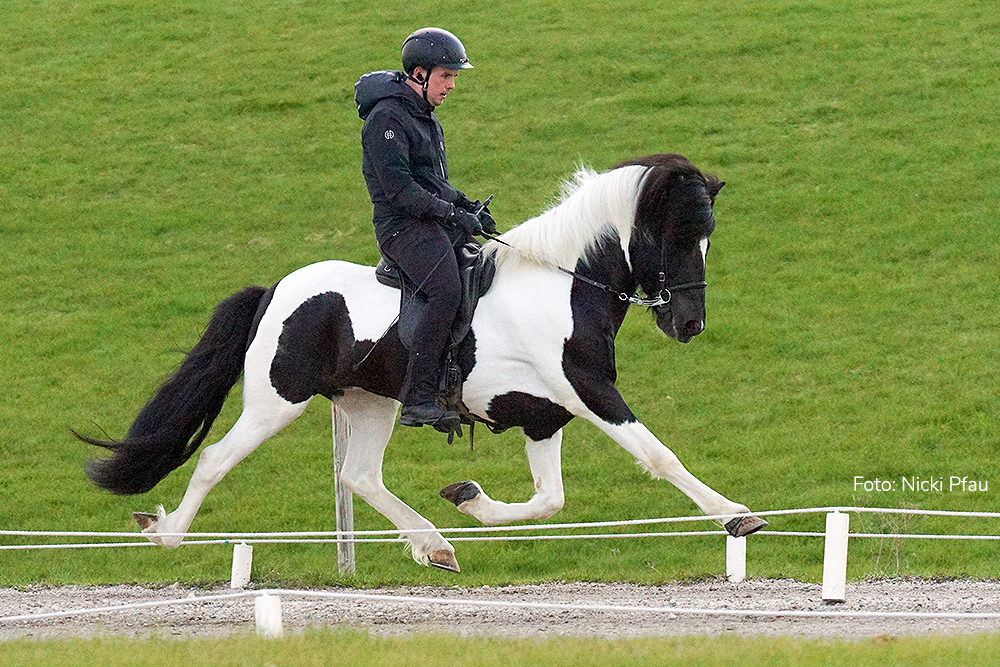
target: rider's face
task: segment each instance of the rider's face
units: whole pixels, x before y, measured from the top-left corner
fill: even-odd
[[[432,106],[437,107],[441,105],[446,97],[455,87],[455,82],[459,72],[458,70],[447,69],[442,67],[434,67],[431,72],[427,87],[427,100]]]

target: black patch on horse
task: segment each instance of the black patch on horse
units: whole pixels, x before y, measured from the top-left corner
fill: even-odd
[[[376,341],[367,339],[356,342],[354,350],[354,364],[344,386],[354,386],[387,398],[399,399],[408,361],[409,353],[399,338],[397,324],[393,324],[387,332]]]
[[[357,387],[378,395],[399,400],[409,358],[409,352],[400,339],[398,323],[392,325],[378,341],[360,340],[354,344],[354,360],[349,374],[344,376],[339,386],[344,387],[350,386]],[[446,363],[442,368],[441,387],[449,406],[454,409],[461,400],[461,383],[465,382],[476,363],[476,345],[474,332],[470,329],[458,346],[446,352]]]
[[[618,376],[615,365],[615,338],[628,310],[629,303],[581,281],[573,281],[570,298],[573,321],[573,334],[564,342],[562,364],[563,372],[587,407],[604,421],[613,424],[621,424],[637,420],[614,385]],[[615,236],[604,239],[588,252],[586,260],[579,261],[575,271],[586,276],[600,276],[617,291],[631,294],[636,285],[628,269],[619,239]]]
[[[302,303],[284,322],[270,370],[270,378],[272,385],[280,396],[291,403],[300,403],[319,393],[329,398],[340,394],[337,381],[350,367],[354,336],[346,302],[340,293],[327,292],[312,297]]]
[[[495,397],[489,403],[487,415],[491,421],[503,428],[518,426],[522,428],[526,436],[536,442],[550,438],[573,419],[573,415],[564,408],[547,399],[516,391],[512,391]]]

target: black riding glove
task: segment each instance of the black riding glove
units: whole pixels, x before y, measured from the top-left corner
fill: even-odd
[[[485,207],[478,213],[478,218],[481,225],[482,232],[491,235],[495,235],[497,232],[496,222],[486,207]]]
[[[470,236],[482,234],[483,228],[479,217],[468,212],[456,206],[453,211],[446,219],[446,225],[461,230]]]
[[[473,201],[462,195],[454,203],[455,206],[473,214],[477,214],[482,208],[482,203],[478,200]]]

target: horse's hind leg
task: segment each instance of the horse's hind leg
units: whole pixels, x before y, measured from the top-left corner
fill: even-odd
[[[161,507],[156,516],[137,513],[136,518],[148,538],[155,543],[172,548],[179,545],[208,493],[233,467],[251,453],[263,442],[299,416],[305,409],[309,401],[293,404],[284,400],[268,387],[263,394],[246,389],[244,393],[244,408],[237,422],[223,438],[201,452],[197,465],[178,509],[166,515]]]
[[[561,451],[562,429],[549,438],[538,442],[526,437],[526,450],[536,492],[531,499],[522,503],[506,503],[490,498],[475,481],[458,482],[442,489],[441,495],[455,504],[461,512],[472,516],[487,525],[495,525],[525,520],[544,519],[553,515],[564,506],[564,494],[561,467]]]
[[[359,390],[352,390],[336,400],[337,407],[347,414],[350,430],[347,453],[341,473],[341,481],[349,488],[399,528],[411,547],[413,558],[420,563],[454,571],[460,571],[453,548],[437,531],[434,525],[411,508],[389,491],[383,483],[382,470],[385,449],[394,427],[398,405],[396,401]]]

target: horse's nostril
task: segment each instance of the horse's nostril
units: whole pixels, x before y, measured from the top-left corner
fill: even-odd
[[[690,334],[695,335],[701,332],[704,328],[704,321],[698,321],[692,320],[687,322],[686,327],[687,330]]]

